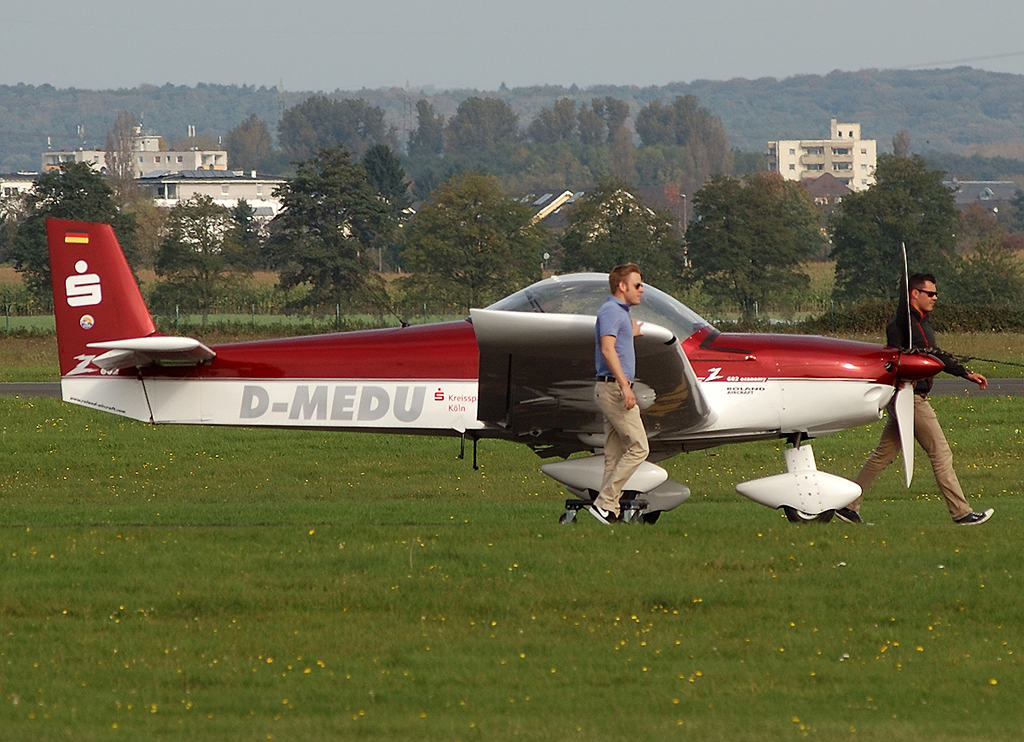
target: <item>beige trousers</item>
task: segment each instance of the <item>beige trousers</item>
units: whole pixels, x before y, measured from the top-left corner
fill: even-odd
[[[647,437],[638,406],[626,411],[624,397],[618,383],[598,381],[595,386],[594,398],[605,419],[604,471],[601,489],[595,501],[603,509],[620,514],[619,500],[624,485],[636,470],[646,459],[650,451]]]
[[[933,409],[925,397],[914,395],[914,437],[928,455],[936,481],[952,518],[956,521],[973,511],[967,502],[953,467],[953,456]],[[864,493],[880,473],[895,460],[900,450],[900,440],[897,422],[892,405],[890,405],[880,441],[854,481],[861,486]],[[859,511],[863,495],[848,506],[853,510]]]

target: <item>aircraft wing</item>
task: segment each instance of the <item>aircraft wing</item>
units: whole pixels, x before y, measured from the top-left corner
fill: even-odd
[[[603,435],[603,419],[593,399],[595,336],[595,316],[477,309],[470,310],[480,355],[478,419],[500,426],[536,448],[545,448],[551,456],[592,448],[594,442],[584,440],[586,436]],[[635,338],[637,369],[635,389],[650,438],[670,436],[699,428],[713,416],[688,361],[672,331],[652,323],[643,323],[643,335]]]
[[[151,365],[174,366],[194,366],[214,358],[217,353],[197,340],[191,338],[160,336],[145,337],[93,343],[88,343],[87,347],[106,351],[92,360],[93,364],[105,370],[142,367]]]

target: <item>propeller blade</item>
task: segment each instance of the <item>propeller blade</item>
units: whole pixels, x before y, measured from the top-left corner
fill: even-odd
[[[912,347],[912,324],[910,310],[910,295],[907,254],[905,242],[901,242],[902,265],[903,273],[901,287],[902,311],[905,317],[906,325],[906,330],[907,348]]]
[[[897,392],[894,406],[900,439],[905,471],[906,487],[910,487],[913,475],[914,465],[914,390],[911,384],[903,383]]]

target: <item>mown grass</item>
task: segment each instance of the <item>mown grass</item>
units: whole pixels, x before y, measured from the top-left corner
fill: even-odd
[[[897,466],[882,474],[862,510],[871,525],[797,525],[734,494],[735,482],[784,470],[780,443],[746,444],[680,456],[667,462],[674,477],[691,485],[693,498],[654,526],[558,525],[562,494],[524,447],[482,442],[480,472],[457,458],[458,440],[316,432],[147,426],[49,400],[0,398],[0,736],[12,739],[395,739],[404,740],[579,739],[764,739],[957,740],[1015,739],[1024,731],[1019,708],[1024,607],[1020,589],[1022,403],[1010,398],[936,399],[935,405],[955,446],[958,470],[976,508],[995,506],[996,518],[980,528],[954,527],[921,460],[912,490],[903,490]],[[877,424],[814,442],[820,469],[854,474],[880,432]]]

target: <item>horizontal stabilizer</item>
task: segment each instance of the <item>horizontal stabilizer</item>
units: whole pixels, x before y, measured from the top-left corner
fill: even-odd
[[[197,340],[191,338],[160,336],[147,337],[91,343],[86,347],[108,351],[93,359],[92,363],[104,370],[113,370],[125,368],[138,368],[151,365],[170,366],[194,366],[212,360],[216,355],[214,351]]]

